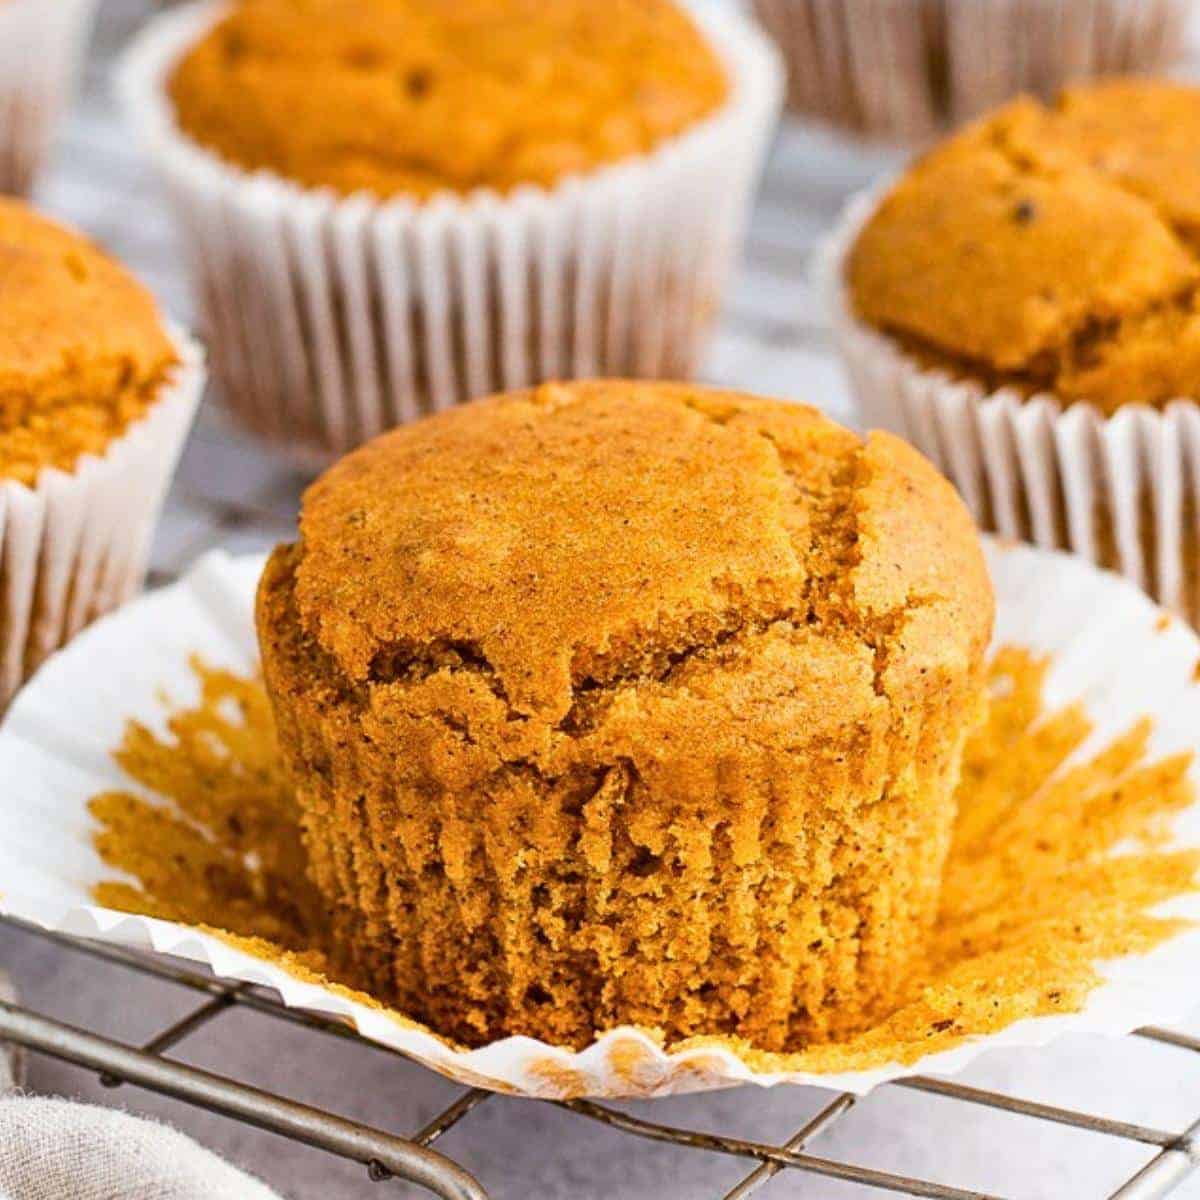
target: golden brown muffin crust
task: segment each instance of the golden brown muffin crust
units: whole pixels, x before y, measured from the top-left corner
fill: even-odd
[[[296,601],[306,626],[355,683],[395,674],[398,665],[447,646],[487,662],[515,711],[551,722],[562,720],[579,689],[669,668],[671,657],[746,626],[807,622],[811,608],[830,620],[832,637],[925,596],[947,611],[945,655],[977,655],[990,621],[977,544],[964,513],[934,470],[898,439],[875,433],[866,443],[807,408],[684,386],[605,382],[540,387],[467,406],[381,437],[332,468],[305,496]],[[857,528],[815,529],[823,497],[808,488],[842,486],[860,516]],[[845,563],[847,578],[824,580]]]
[[[1174,398],[1200,396],[1200,161],[1194,149],[1200,134],[1200,89],[1151,81],[1117,80],[1067,90],[1050,109],[1026,98],[1014,102],[951,139],[917,162],[882,202],[852,248],[846,272],[854,308],[866,322],[894,336],[922,361],[994,387],[1011,384],[1026,392],[1048,390],[1068,402],[1087,400],[1109,413],[1126,403],[1162,404]]]
[[[1068,89],[1061,95],[1049,121],[1040,122],[1036,130],[1042,156],[1047,159],[1058,149],[1071,158],[1081,158],[1094,168],[1149,201],[1185,239],[1195,246],[1200,236],[1200,161],[1195,150],[1200,142],[1200,91],[1194,86],[1163,81],[1117,78],[1093,85]]]
[[[100,453],[151,405],[176,355],[150,295],[120,266],[79,235],[44,218],[19,202],[0,199],[0,478],[32,483],[41,469],[52,466],[69,471],[82,453]]]
[[[729,91],[722,65],[691,20],[669,0],[372,0],[244,0],[187,54],[168,84],[182,129],[196,141],[243,168],[271,170],[301,184],[386,197],[489,188],[505,191],[524,183],[550,185],[562,177],[647,151],[716,110]]]

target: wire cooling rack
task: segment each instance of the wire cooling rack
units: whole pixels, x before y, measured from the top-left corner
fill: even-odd
[[[140,1047],[107,1038],[11,1003],[0,1002],[0,1039],[95,1072],[110,1089],[130,1083],[362,1164],[375,1182],[408,1181],[445,1200],[489,1200],[489,1194],[461,1165],[432,1147],[442,1136],[483,1106],[518,1102],[477,1088],[467,1088],[421,1128],[402,1135],[365,1125],[254,1086],[253,1082],[206,1071],[171,1059],[168,1051],[238,1006],[307,1028],[314,1035],[352,1040],[387,1055],[399,1052],[361,1038],[348,1024],[283,1005],[267,990],[247,984],[229,984],[170,959],[45,931],[8,917],[0,921],[71,951],[167,982],[196,995],[196,1006]],[[720,1196],[720,1200],[739,1200],[761,1192],[780,1173],[790,1171],[855,1183],[878,1192],[942,1200],[1020,1200],[876,1169],[867,1164],[830,1159],[811,1152],[810,1145],[854,1107],[856,1097],[837,1093],[787,1141],[777,1145],[657,1123],[590,1101],[541,1101],[626,1134],[704,1153],[733,1156],[747,1162],[747,1175]],[[1179,1133],[1130,1123],[920,1075],[883,1086],[928,1092],[954,1104],[984,1106],[1019,1119],[1053,1123],[1146,1148],[1146,1164],[1103,1200],[1158,1200],[1169,1195],[1200,1167],[1200,1119]],[[1199,1070],[1200,1038],[1165,1028],[1145,1027],[1132,1036],[1174,1047],[1180,1054],[1180,1071]],[[537,1145],[522,1146],[523,1153],[537,1154]]]

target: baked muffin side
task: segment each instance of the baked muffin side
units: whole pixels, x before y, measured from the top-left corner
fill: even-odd
[[[244,0],[188,52],[171,77],[169,91],[181,128],[196,142],[248,170],[267,169],[307,187],[329,187],[342,194],[428,198],[439,191],[510,190],[522,184],[552,185],[562,177],[647,151],[715,111],[730,90],[721,63],[691,19],[670,0],[554,0]]]
[[[32,484],[41,470],[52,466],[69,472],[83,454],[99,454],[147,411],[178,358],[151,296],[127,271],[79,235],[43,217],[17,201],[0,199],[0,410],[0,479]]]
[[[376,440],[335,467],[307,493],[298,544],[275,551],[259,588],[258,629],[282,744],[302,805],[314,873],[333,910],[349,973],[442,1033],[472,1044],[519,1032],[578,1047],[622,1022],[658,1029],[669,1039],[723,1032],[775,1050],[862,1027],[897,1001],[911,983],[936,906],[963,738],[980,706],[982,660],[992,621],[991,590],[973,527],[951,487],[912,449],[885,434],[862,441],[807,408],[684,387],[604,382],[540,388],[471,405]]]
[[[1067,90],[1052,108],[1019,99],[944,143],[915,164],[878,206],[851,249],[846,282],[860,319],[897,340],[920,363],[995,388],[1012,385],[1025,394],[1048,392],[1065,402],[1088,401],[1107,414],[1128,403],[1164,404],[1174,398],[1200,395],[1200,171],[1189,148],[1200,129],[1200,89],[1152,81],[1118,80]]]

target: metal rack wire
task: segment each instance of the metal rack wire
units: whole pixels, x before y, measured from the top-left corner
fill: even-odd
[[[197,995],[197,1007],[138,1048],[63,1023],[15,1004],[0,1002],[0,1039],[95,1072],[107,1087],[129,1084],[154,1091],[362,1164],[374,1181],[406,1180],[446,1200],[488,1200],[488,1193],[464,1168],[432,1147],[447,1132],[485,1104],[513,1103],[512,1099],[469,1087],[421,1129],[402,1135],[364,1125],[255,1087],[252,1083],[202,1070],[168,1058],[168,1051],[239,1005],[308,1029],[314,1034],[352,1040],[387,1055],[399,1052],[361,1038],[349,1025],[314,1013],[288,1008],[262,988],[222,981],[170,959],[46,931],[2,915],[0,921],[75,952],[176,985]],[[776,1145],[660,1124],[590,1101],[543,1101],[632,1136],[744,1159],[753,1169],[719,1200],[740,1200],[759,1193],[776,1175],[788,1170],[855,1183],[881,1192],[940,1200],[1017,1200],[822,1157],[810,1152],[809,1145],[853,1108],[856,1097],[844,1092],[834,1097],[784,1144]],[[1147,1147],[1149,1161],[1105,1200],[1158,1200],[1169,1195],[1200,1167],[1200,1118],[1181,1133],[1142,1126],[929,1077],[915,1077],[885,1085],[930,1093],[953,1103],[983,1106],[1020,1118],[1057,1124]],[[1174,1047],[1183,1054],[1200,1054],[1200,1038],[1163,1028],[1146,1027],[1133,1036]]]

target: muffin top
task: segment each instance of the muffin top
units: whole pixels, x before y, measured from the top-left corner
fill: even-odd
[[[765,697],[787,695],[781,736],[796,736],[796,706],[803,707],[806,737],[913,687],[932,686],[942,667],[960,678],[979,664],[990,633],[993,601],[980,547],[968,514],[949,484],[908,444],[881,432],[861,439],[807,407],[681,385],[597,381],[541,387],[475,402],[384,435],[351,454],[326,473],[305,495],[292,589],[296,616],[340,686],[419,687],[438,677],[483,680],[479,710],[503,700],[508,729],[570,731],[593,722],[595,704],[631,710],[684,691],[767,724],[779,714]]]
[[[1176,397],[1200,397],[1200,89],[1154,81],[1115,80],[1066,90],[1052,108],[1021,98],[963,131],[917,161],[880,204],[851,250],[846,275],[853,306],[865,322],[891,335],[925,364],[996,387],[1011,384],[1028,393],[1047,390],[1070,402],[1087,400],[1109,414],[1125,403],[1163,404]]]
[[[43,217],[17,201],[0,199],[0,479],[32,484],[45,466],[70,470],[82,454],[100,452],[148,409],[176,356],[151,296],[128,272],[79,235]]]
[[[565,176],[646,151],[716,110],[729,91],[722,65],[692,21],[670,0],[256,0],[243,0],[182,59],[168,85],[180,125],[195,141],[245,169],[267,169],[306,186],[328,186],[343,194],[365,191],[383,197],[490,188],[504,191],[525,183],[548,185]]]

